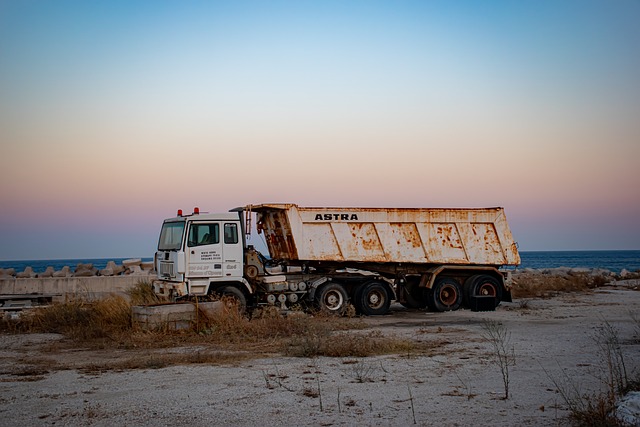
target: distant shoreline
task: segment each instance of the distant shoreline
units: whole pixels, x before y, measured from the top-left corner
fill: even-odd
[[[530,268],[539,269],[564,267],[577,268],[605,269],[618,274],[624,269],[631,271],[640,270],[640,250],[598,250],[596,251],[520,251],[522,262],[518,269]],[[104,268],[109,260],[121,265],[122,261],[133,258],[87,258],[83,259],[16,260],[0,261],[0,269],[14,268],[18,272],[23,271],[28,265],[37,273],[44,272],[48,266],[52,266],[56,271],[66,266],[73,268],[78,264],[92,264],[99,269]],[[144,262],[153,261],[153,257],[139,257]]]

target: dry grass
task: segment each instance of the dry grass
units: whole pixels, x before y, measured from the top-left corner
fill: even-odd
[[[315,330],[310,333],[293,337],[284,343],[283,352],[287,355],[297,357],[315,357],[319,356],[336,357],[364,357],[383,354],[411,354],[425,352],[432,347],[426,343],[384,336],[375,330],[365,334],[358,334],[345,332],[337,333],[327,330]]]
[[[563,292],[585,292],[605,285],[610,282],[608,277],[597,275],[592,275],[584,273],[578,273],[562,275],[553,275],[537,273],[533,274],[529,273],[520,273],[516,279],[516,283],[512,289],[513,298],[521,298],[548,297],[556,295]]]
[[[167,302],[167,300],[159,296],[153,291],[153,287],[151,283],[144,281],[140,281],[126,292],[129,298],[131,305],[146,305],[155,304],[163,302]]]
[[[250,316],[241,313],[231,304],[224,304],[222,310],[207,314],[199,311],[198,320],[191,329],[155,331],[144,330],[132,322],[132,304],[125,298],[116,295],[93,301],[78,299],[36,309],[15,320],[5,320],[0,323],[0,332],[19,333],[61,333],[67,340],[53,344],[47,351],[52,354],[73,350],[91,351],[107,349],[117,350],[117,357],[107,361],[79,360],[58,365],[57,369],[77,368],[91,372],[101,372],[107,370],[150,369],[183,364],[228,364],[249,358],[280,354],[302,357],[328,356],[333,357],[364,357],[373,355],[393,353],[410,354],[420,352],[434,345],[387,337],[378,332],[358,333],[367,327],[362,319],[293,313],[284,316],[274,309],[255,310]],[[132,301],[146,300],[144,289],[139,289]]]
[[[0,331],[19,333],[33,333],[40,332],[61,334],[75,341],[89,341],[99,339],[111,339],[131,330],[131,305],[125,298],[113,295],[104,299],[93,301],[89,301],[82,299],[77,299],[40,308],[30,312],[25,312],[17,321],[4,319],[0,326]]]

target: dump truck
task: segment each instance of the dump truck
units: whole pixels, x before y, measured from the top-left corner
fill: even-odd
[[[450,311],[465,307],[477,310],[493,310],[502,301],[511,301],[511,282],[509,266],[517,266],[520,262],[517,246],[508,225],[503,208],[319,208],[275,203],[249,205],[222,213],[201,213],[198,208],[185,216],[180,209],[178,215],[163,222],[154,262],[158,277],[152,284],[156,293],[174,300],[191,297],[230,296],[243,307],[273,305],[283,309],[303,306],[334,314],[344,314],[351,303],[363,315],[381,315],[387,313],[393,300],[409,308],[427,308],[434,311]],[[264,255],[247,243],[253,229],[263,236],[269,255]]]

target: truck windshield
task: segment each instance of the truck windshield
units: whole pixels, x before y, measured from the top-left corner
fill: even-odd
[[[178,222],[168,222],[163,224],[160,237],[158,246],[158,250],[162,251],[173,250],[179,250],[182,245],[182,240],[185,222],[182,221]]]

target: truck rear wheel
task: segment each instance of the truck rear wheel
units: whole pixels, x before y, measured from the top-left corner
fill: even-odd
[[[356,291],[354,301],[356,308],[360,313],[367,315],[379,315],[386,314],[390,306],[390,296],[386,286],[376,280],[365,284]]]
[[[494,297],[496,301],[494,305],[498,306],[502,297],[502,287],[498,280],[491,276],[487,275],[474,275],[466,280],[464,286],[464,299],[465,305],[470,306],[473,298],[480,297]]]
[[[336,283],[329,283],[318,288],[315,293],[314,302],[317,309],[327,314],[342,315],[346,311],[348,303],[348,296],[344,287]]]
[[[462,296],[463,298],[462,288],[456,279],[446,277],[442,277],[435,280],[432,290],[428,294],[427,300],[429,307],[435,311],[441,312],[458,310],[462,304]]]

